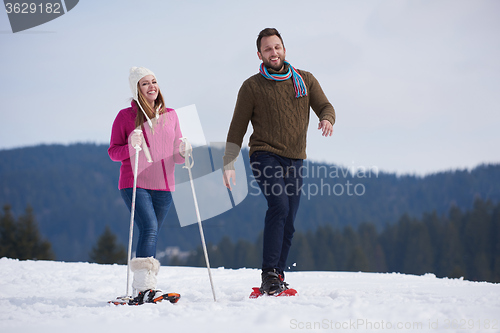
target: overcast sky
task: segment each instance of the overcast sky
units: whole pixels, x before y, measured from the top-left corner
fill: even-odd
[[[155,72],[168,107],[179,108],[192,104],[196,105],[207,141],[225,141],[238,90],[245,79],[258,72],[259,61],[256,52],[255,40],[260,30],[267,27],[277,27],[284,39],[288,60],[294,67],[309,71],[315,75],[337,112],[337,121],[332,138],[323,138],[317,128],[318,119],[312,112],[307,151],[310,160],[331,162],[348,167],[356,166],[377,167],[382,171],[421,175],[451,169],[471,168],[483,163],[500,163],[500,37],[500,0],[433,0],[221,1],[80,1],[74,9],[57,19],[24,32],[12,34],[5,10],[0,13],[0,81],[1,113],[0,150],[46,143],[109,142],[112,123],[119,110],[130,105],[131,93],[128,84],[129,67],[144,66]]]

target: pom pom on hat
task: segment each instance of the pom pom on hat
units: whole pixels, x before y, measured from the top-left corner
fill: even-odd
[[[154,73],[150,70],[146,68],[142,67],[131,67],[130,70],[129,80],[131,92],[132,92],[134,100],[138,101],[138,96],[137,85],[139,81],[140,80],[144,77],[148,75],[152,75],[156,77]]]

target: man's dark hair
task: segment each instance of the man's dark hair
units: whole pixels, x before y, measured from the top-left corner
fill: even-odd
[[[262,38],[272,36],[278,36],[280,39],[283,46],[284,48],[284,43],[282,38],[280,34],[277,29],[273,28],[266,28],[259,33],[257,40],[257,46],[258,52],[260,52],[261,42]]]

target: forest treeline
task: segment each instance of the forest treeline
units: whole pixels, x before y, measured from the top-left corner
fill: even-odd
[[[51,243],[43,238],[40,234],[37,222],[35,218],[31,207],[27,207],[24,214],[16,218],[13,214],[9,205],[4,205],[2,214],[0,212],[0,258],[5,257],[14,258],[24,260],[30,259],[51,260],[56,259],[52,249]]]
[[[394,272],[419,275],[427,273],[432,273],[439,277],[459,278],[463,276],[466,280],[500,282],[500,203],[476,199],[472,209],[464,212],[457,207],[452,207],[446,215],[439,215],[435,212],[425,214],[419,219],[403,215],[398,222],[379,231],[374,224],[364,223],[356,228],[349,226],[342,229],[325,226],[305,232],[296,232],[289,257],[290,271],[339,271]],[[7,204],[0,216],[0,256],[22,259],[54,259],[50,243],[40,236],[32,209],[28,207],[25,214],[15,219]],[[254,242],[241,239],[235,242],[225,235],[218,244],[207,244],[212,267],[240,268],[245,267],[260,268],[262,253],[262,235]],[[107,226],[90,253],[90,262],[126,264],[126,253],[123,244],[117,241],[116,237]],[[168,265],[205,266],[203,250],[199,247],[185,259],[172,257]]]
[[[13,216],[21,216],[29,205],[38,223],[40,234],[48,240],[57,259],[67,261],[88,261],[90,251],[107,225],[117,238],[117,242],[128,244],[128,235],[130,215],[118,191],[119,163],[111,161],[107,153],[108,144],[83,144],[65,145],[44,145],[6,150],[0,150],[0,208],[9,203]],[[471,210],[475,197],[500,203],[500,164],[480,165],[470,170],[450,170],[424,176],[385,173],[374,166],[349,165],[343,166],[305,160],[305,168],[304,191],[295,224],[296,230],[302,233],[315,232],[318,228],[330,226],[334,231],[350,226],[356,230],[364,223],[373,223],[379,231],[397,222],[400,217],[407,213],[409,217],[421,217],[423,213],[435,211],[439,215],[446,214],[453,205],[464,211]],[[240,204],[226,212],[203,222],[207,242],[218,243],[226,236],[235,243],[239,239],[253,242],[262,230],[265,212],[267,206],[262,194],[258,195],[248,158],[248,149],[241,152],[246,169],[249,194]],[[177,215],[174,202],[160,233],[157,248],[162,251],[169,247],[178,247],[183,251],[193,251],[199,243],[199,234],[196,225],[181,227]],[[197,194],[213,189],[196,187]],[[211,152],[219,157],[223,153],[213,147]],[[201,154],[195,154],[195,169],[199,162]],[[222,182],[216,183],[223,188]]]
[[[339,229],[328,226],[322,226],[313,231],[295,233],[289,259],[290,270],[389,272],[396,272],[421,275],[427,273],[432,273],[439,277],[464,278],[468,280],[481,281],[500,282],[500,205],[477,198],[471,210],[464,212],[453,206],[446,215],[438,215],[436,212],[425,214],[419,219],[403,215],[396,224],[387,227],[379,232],[374,224],[364,223],[355,229],[349,226]],[[240,240],[233,243],[227,236],[215,245],[209,245],[208,251],[212,267],[223,266],[227,268],[260,267],[262,250],[262,235],[254,242]],[[200,247],[184,261],[173,259],[171,265],[201,266],[205,265],[202,249]]]

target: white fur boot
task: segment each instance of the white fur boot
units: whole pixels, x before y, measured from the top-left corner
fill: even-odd
[[[153,257],[147,257],[145,258],[135,258],[131,260],[130,265],[131,270],[134,274],[132,286],[134,290],[134,295],[138,294],[149,289],[156,290],[157,280],[157,276],[160,266],[160,262]]]

